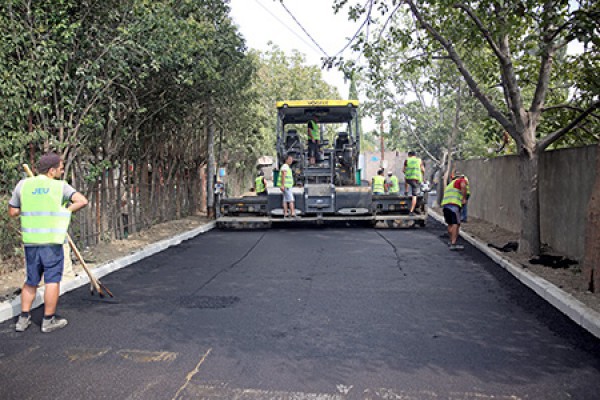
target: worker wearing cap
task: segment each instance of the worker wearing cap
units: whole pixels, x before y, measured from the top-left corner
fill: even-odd
[[[44,301],[44,316],[41,327],[42,332],[47,333],[67,326],[67,319],[56,317],[55,313],[60,292],[60,282],[62,278],[64,263],[63,243],[65,242],[71,214],[86,206],[88,202],[85,197],[60,178],[64,171],[64,163],[56,153],[47,153],[40,158],[38,165],[39,175],[22,180],[18,183],[9,202],[8,212],[11,217],[20,216],[22,237],[25,251],[27,277],[21,292],[21,313],[16,325],[16,331],[21,332],[27,329],[31,323],[30,311],[37,292],[37,287],[43,277],[45,282]]]
[[[408,189],[410,186],[412,199],[410,211],[410,215],[413,215],[416,207],[417,197],[420,193],[420,186],[425,172],[422,160],[416,156],[415,151],[409,151],[407,160],[404,162],[403,172],[405,176],[405,191],[408,196]]]
[[[467,183],[463,176],[459,172],[455,172],[453,178],[445,189],[443,199],[441,205],[443,208],[444,219],[448,226],[448,233],[450,238],[449,247],[450,250],[462,250],[464,246],[456,244],[459,234],[461,219],[460,215],[462,206],[466,203],[467,189]]]
[[[385,184],[384,171],[385,170],[382,169],[378,170],[377,175],[372,178],[372,190],[373,194],[377,195],[381,195],[385,194]]]
[[[397,176],[395,176],[391,171],[389,172],[388,173],[388,178],[386,184],[388,194],[392,194],[394,195],[399,193],[400,189],[398,180]]]
[[[255,179],[255,191],[257,195],[267,195],[267,186],[266,181],[264,177],[264,173],[261,169],[258,173],[258,175]]]

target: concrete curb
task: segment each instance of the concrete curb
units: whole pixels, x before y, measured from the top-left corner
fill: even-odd
[[[199,227],[175,236],[146,246],[128,255],[98,266],[92,270],[95,277],[100,278],[134,263],[164,250],[171,246],[175,246],[186,240],[213,229],[217,224],[213,221]],[[3,322],[20,314],[21,310],[21,303],[20,296],[9,302],[0,303],[0,322]],[[65,293],[76,289],[89,283],[89,277],[84,273],[72,279],[61,282],[61,295]],[[43,304],[44,289],[42,286],[37,292],[32,308],[33,309]]]
[[[600,338],[600,313],[591,309],[571,295],[544,279],[524,269],[513,262],[505,258],[498,252],[492,249],[484,243],[461,229],[460,236],[485,254],[495,262],[508,271],[520,281],[557,309],[595,336]],[[446,226],[446,224],[442,216],[433,210],[428,210],[429,215]]]

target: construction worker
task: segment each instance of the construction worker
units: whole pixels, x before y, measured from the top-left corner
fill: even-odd
[[[86,206],[89,202],[85,197],[60,178],[64,171],[64,163],[56,153],[47,153],[40,158],[38,165],[38,176],[21,180],[14,190],[8,208],[9,217],[21,217],[21,229],[25,252],[27,276],[21,292],[21,313],[16,325],[16,332],[25,331],[31,323],[31,308],[36,295],[37,287],[43,277],[45,282],[44,303],[44,316],[41,326],[42,332],[47,333],[67,326],[67,319],[55,316],[60,290],[60,283],[63,274],[64,260],[63,243],[65,242],[71,214]]]
[[[444,219],[448,226],[448,233],[450,238],[449,247],[450,250],[461,250],[465,248],[461,245],[456,244],[459,234],[461,219],[460,215],[462,206],[466,203],[467,189],[467,183],[462,174],[455,172],[454,177],[445,189],[443,199],[441,205],[443,209]]]
[[[384,171],[385,170],[382,169],[378,170],[377,175],[372,178],[372,190],[373,194],[377,195],[381,195],[385,194],[385,184]]]
[[[408,151],[408,159],[404,162],[403,172],[405,176],[405,192],[408,196],[408,189],[410,186],[412,199],[409,215],[414,215],[414,211],[416,207],[417,197],[420,193],[420,186],[425,172],[422,160],[416,156],[415,151]]]
[[[310,165],[316,165],[316,155],[318,151],[319,139],[320,139],[318,123],[318,120],[315,116],[313,119],[308,121],[307,128],[308,145],[309,153],[308,153]]]
[[[389,172],[388,173],[388,178],[386,184],[386,190],[388,194],[397,194],[401,191],[400,190],[398,179],[391,171]]]
[[[257,195],[267,195],[267,185],[266,181],[264,177],[264,173],[261,169],[258,173],[258,175],[255,179],[255,184],[254,188]]]
[[[293,175],[292,171],[290,167],[293,161],[292,155],[287,155],[284,163],[281,168],[280,173],[280,177],[278,181],[283,195],[283,208],[284,218],[288,218],[288,205],[290,212],[290,218],[297,218],[295,211],[295,203],[294,196],[292,190],[294,183]]]

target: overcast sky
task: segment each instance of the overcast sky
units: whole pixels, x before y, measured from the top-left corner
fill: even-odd
[[[314,40],[316,45],[295,21],[278,0],[230,0],[232,19],[239,26],[239,30],[246,40],[248,47],[260,50],[267,50],[269,41],[273,42],[289,55],[295,49],[304,54],[308,64],[320,66],[324,52],[331,57],[336,54],[347,44],[349,39],[353,37],[362,22],[348,21],[346,10],[335,14],[332,8],[333,0],[285,0],[284,5]],[[336,68],[329,71],[323,70],[323,77],[325,81],[337,87],[342,98],[348,98],[349,83],[344,81],[343,76]],[[347,58],[357,57],[348,48],[343,55]]]

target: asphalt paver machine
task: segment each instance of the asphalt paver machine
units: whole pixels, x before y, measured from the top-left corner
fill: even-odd
[[[426,198],[419,197],[415,215],[408,215],[410,198],[399,195],[373,195],[370,186],[361,185],[361,172],[359,168],[360,136],[357,100],[296,100],[277,102],[276,151],[277,155],[273,175],[275,185],[267,188],[267,196],[245,196],[230,198],[219,198],[217,202],[217,225],[222,228],[245,228],[268,227],[275,223],[324,223],[328,221],[360,221],[373,224],[382,221],[388,226],[394,226],[410,219],[416,224],[424,227],[426,219]],[[295,184],[293,191],[298,218],[292,221],[284,218],[282,204],[282,193],[277,183],[280,169],[289,154],[293,159],[291,167]],[[310,163],[307,139],[307,127],[310,120],[316,121],[319,128],[319,142],[315,162]],[[331,143],[326,136],[333,137]]]

